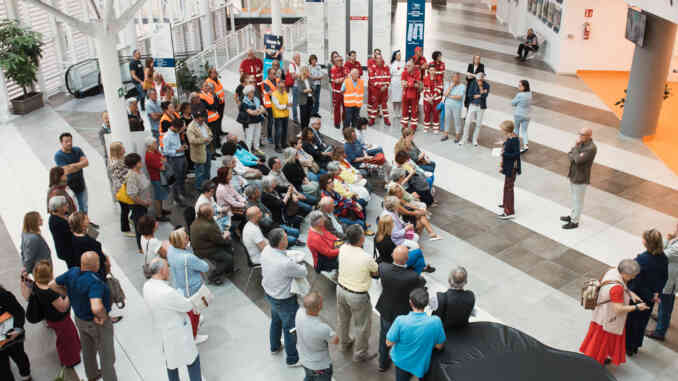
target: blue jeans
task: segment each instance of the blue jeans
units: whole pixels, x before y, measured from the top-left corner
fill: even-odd
[[[285,231],[288,236],[288,242],[290,246],[294,245],[297,241],[300,234],[299,229],[285,225],[280,225],[281,228]]]
[[[380,153],[382,154],[384,153],[382,148],[380,147],[376,147],[378,148],[371,149],[366,151],[366,153],[370,156],[374,156]]]
[[[304,367],[305,374],[304,381],[331,381],[333,372],[331,364],[330,367],[326,369],[320,370],[312,370]]]
[[[426,177],[426,182],[428,183],[430,188],[434,187],[433,186],[434,181],[435,177],[436,176]]]
[[[383,318],[380,318],[380,326],[379,345],[379,349],[378,364],[380,369],[386,369],[390,366],[391,362],[389,355],[390,350],[386,343],[386,338],[387,334],[390,329],[393,322],[387,320]]]
[[[273,144],[273,130],[274,120],[272,108],[268,108],[267,111],[267,115],[268,115],[266,123],[267,131],[267,136],[269,144]]]
[[[519,136],[519,137],[522,142],[523,147],[528,144],[528,126],[531,118],[521,117],[523,116],[514,115],[514,125],[515,123],[514,133]]]
[[[657,325],[654,331],[656,335],[663,337],[665,336],[666,332],[669,327],[671,319],[672,311],[674,307],[675,298],[675,294],[665,294],[661,293],[660,298],[661,302],[659,306],[658,313]]]
[[[209,179],[210,173],[210,168],[211,166],[210,155],[208,151],[207,155],[207,159],[205,163],[195,163],[195,179],[194,188],[200,193],[203,182]]]
[[[306,200],[304,202],[311,205],[316,205],[319,201],[318,197],[313,195],[314,194],[307,193],[303,193],[303,194],[306,198]]]
[[[321,87],[320,85],[313,85],[312,88],[312,94],[314,99],[314,103],[313,104],[311,114],[317,114],[319,109],[319,103]]]
[[[185,187],[184,189],[186,172],[187,162],[185,156],[175,156],[173,157],[169,157],[167,158],[169,166],[171,169],[175,177],[175,183],[171,185],[171,189],[174,193],[175,199],[179,194],[184,195],[185,193]],[[199,164],[195,164],[196,172],[197,173]]]
[[[190,381],[202,381],[199,354],[193,363],[187,366],[188,370],[189,378]],[[167,369],[168,377],[169,381],[180,381],[178,373],[178,369]]]
[[[281,346],[281,336],[284,340],[284,347],[286,354],[286,364],[295,364],[299,359],[299,357],[296,346],[297,339],[296,334],[290,333],[289,330],[295,327],[295,316],[298,309],[298,304],[295,296],[285,299],[275,299],[266,294],[266,298],[271,307],[270,340],[270,348],[271,352],[275,352],[279,350]]]
[[[76,193],[75,194],[77,200],[79,211],[80,211],[86,214],[88,213],[88,195],[87,188],[85,188],[82,192]]]
[[[142,84],[135,81],[133,81],[135,87],[137,91],[137,100],[139,105],[142,110],[145,109],[145,100],[146,94],[142,86]]]
[[[288,145],[287,139],[288,133],[288,118],[275,118],[275,147],[284,147]]]
[[[338,221],[343,224],[348,225],[358,224],[359,225],[364,229],[362,230],[366,230],[366,223],[362,220],[358,219],[354,220],[348,218],[342,217],[337,217]]]
[[[421,274],[421,273],[426,266],[426,263],[424,258],[421,249],[416,249],[408,251],[408,259],[406,263],[407,267],[412,268],[417,274]]]
[[[426,164],[420,164],[419,167],[426,171],[433,173],[434,173],[436,167],[436,163],[432,161],[430,163]]]

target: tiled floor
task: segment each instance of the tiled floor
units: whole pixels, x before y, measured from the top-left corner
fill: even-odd
[[[417,133],[416,143],[438,161],[436,197],[440,205],[433,210],[432,224],[445,239],[433,242],[421,240],[427,261],[439,270],[426,276],[430,289],[444,289],[449,269],[462,264],[469,270],[469,287],[476,293],[482,319],[496,319],[527,332],[548,345],[567,350],[577,350],[591,315],[579,307],[576,299],[584,280],[597,276],[620,257],[631,257],[641,250],[638,234],[648,227],[672,228],[678,215],[678,180],[639,143],[618,138],[608,110],[601,109],[588,89],[575,77],[556,76],[539,60],[520,65],[511,57],[515,42],[484,5],[450,0],[447,7],[428,7],[426,54],[441,48],[451,70],[463,70],[471,54],[482,54],[494,89],[478,149],[439,142],[439,135]],[[112,205],[98,139],[98,115],[105,108],[101,97],[78,100],[54,99],[52,107],[15,120],[0,130],[0,176],[15,180],[0,188],[1,199],[14,201],[0,204],[0,238],[4,255],[0,259],[0,282],[17,293],[18,240],[20,218],[29,209],[43,210],[47,171],[51,166],[58,133],[69,129],[90,157],[90,167],[86,169],[92,215],[102,226],[101,239],[128,294],[129,305],[122,313],[126,317],[116,328],[118,367],[125,380],[164,380],[158,341],[154,336],[139,293],[144,280],[140,270],[141,262],[132,240],[119,236],[117,210]],[[211,337],[200,349],[205,380],[253,379],[292,380],[302,378],[300,371],[285,369],[281,358],[267,355],[267,328],[268,305],[264,300],[258,271],[245,290],[248,271],[241,248],[236,246],[235,253],[237,272],[226,285],[212,288],[218,299],[208,311],[204,329]],[[499,138],[496,125],[511,115],[510,101],[516,78],[528,78],[537,92],[529,152],[523,156],[523,173],[517,183],[518,219],[502,222],[494,218],[501,180],[489,150]],[[555,220],[569,208],[565,154],[577,128],[593,126],[600,150],[587,197],[582,228],[565,234]],[[620,380],[673,380],[677,371],[678,329],[674,323],[664,344],[648,340],[639,355],[611,372]],[[30,325],[27,346],[37,380],[47,380],[58,368],[53,347],[41,345],[54,339],[45,327]],[[393,373],[377,374],[375,362],[353,365],[349,354],[332,349],[336,381],[393,380]],[[326,300],[322,317],[334,327],[336,320],[334,285],[324,277],[311,273],[309,279]],[[378,125],[368,131],[368,140],[382,144],[389,158],[399,129]],[[395,40],[401,40],[405,3],[399,1],[393,31]],[[384,187],[373,185],[375,199],[367,210],[370,220],[376,215]],[[221,73],[226,89],[233,89],[238,78],[232,67]],[[180,213],[174,212],[171,224],[162,224],[158,235],[165,238],[173,225],[183,224]],[[321,114],[328,121],[329,93],[325,87],[321,96]],[[378,321],[374,315],[370,348],[376,348]],[[340,142],[339,133],[327,124],[325,135]],[[376,280],[370,292],[374,304],[381,290]],[[231,120],[223,122],[226,129],[237,132],[240,127]],[[235,111],[230,103],[226,112],[233,117]]]

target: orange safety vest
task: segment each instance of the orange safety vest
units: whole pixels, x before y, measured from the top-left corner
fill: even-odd
[[[347,78],[344,82],[345,89],[343,98],[345,107],[362,107],[364,94],[364,85],[362,79],[358,79],[357,86],[354,86],[351,78]]]
[[[209,123],[217,121],[219,119],[219,115],[217,111],[210,110],[210,106],[207,109],[207,116],[208,114],[207,122]],[[214,98],[212,94],[207,94],[203,92],[200,93],[200,98],[211,106],[214,104]]]
[[[159,131],[159,139],[158,137],[159,148],[163,148],[164,147],[163,140],[164,136],[164,132],[162,130],[162,122],[165,121],[172,123],[173,119],[170,117],[166,115],[168,114],[163,113],[159,122],[160,126]],[[179,114],[175,112],[175,119],[180,118]]]
[[[213,85],[215,93],[218,96],[222,104],[224,101],[224,96],[225,96],[223,87],[220,81],[216,80],[216,81],[210,78],[207,78],[206,81],[211,84]]]
[[[264,84],[268,86],[271,90],[271,93],[275,91],[276,90],[276,86],[269,80],[271,79],[267,79],[262,83],[261,87],[261,91],[263,95],[263,101],[264,107],[268,109],[272,107],[272,102],[270,96],[270,94],[266,92],[264,88]],[[275,81],[278,82],[280,81]]]

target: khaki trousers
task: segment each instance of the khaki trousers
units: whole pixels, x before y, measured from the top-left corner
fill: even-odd
[[[99,325],[91,321],[84,321],[75,316],[75,323],[80,335],[83,359],[83,363],[86,375],[89,380],[97,379],[99,367],[97,360],[97,354],[99,354],[101,374],[103,381],[117,381],[117,375],[114,366],[115,361],[114,340],[114,333],[111,318],[107,319],[103,325]]]
[[[371,330],[372,309],[369,294],[356,294],[347,291],[340,286],[336,286],[337,308],[337,315],[338,335],[342,344],[350,342],[349,333],[351,320],[353,321],[355,337],[354,350],[354,358],[363,356],[367,354],[368,346],[368,342]]]

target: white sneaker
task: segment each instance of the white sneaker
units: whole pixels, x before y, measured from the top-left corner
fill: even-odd
[[[196,335],[196,336],[194,340],[195,344],[198,345],[203,343],[207,341],[208,339],[208,335]]]

